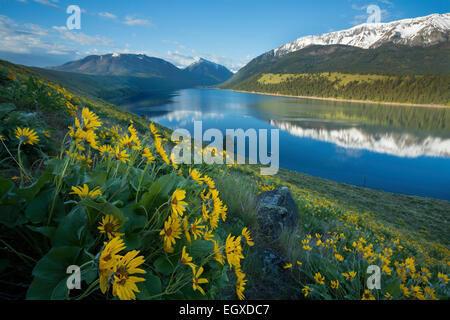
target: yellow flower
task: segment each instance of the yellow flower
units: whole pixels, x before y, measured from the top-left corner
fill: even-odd
[[[338,289],[339,287],[339,281],[337,280],[335,281],[331,281],[330,284],[332,289]]]
[[[297,262],[296,261],[297,265],[302,266],[302,262],[298,261]]]
[[[113,149],[114,153],[114,154],[117,160],[119,160],[124,163],[127,163],[125,162],[129,161],[129,154],[124,150],[120,151],[120,149],[117,145],[114,151]]]
[[[193,275],[194,273],[193,280],[193,288],[194,292],[196,290],[200,291],[203,295],[205,295],[205,291],[200,286],[200,284],[204,284],[209,282],[208,281],[206,278],[200,278],[200,277],[203,272],[203,267],[200,267],[197,272],[195,266],[193,269]]]
[[[245,289],[245,286],[248,280],[245,279],[245,274],[241,272],[241,270],[240,269],[236,269],[236,274],[237,278],[236,283],[236,293],[238,297],[240,300],[244,300],[245,298],[244,294],[243,293]]]
[[[389,292],[385,292],[387,293],[383,296],[386,298],[390,300],[392,300],[393,297],[392,296]]]
[[[151,163],[152,162],[156,159],[150,151],[151,150],[147,147],[143,149],[143,154],[142,156],[147,159],[147,163]]]
[[[324,285],[325,277],[323,277],[320,273],[316,273],[314,277],[314,278],[316,282],[317,283],[323,285]]]
[[[308,287],[310,286],[305,286],[302,290],[303,293],[306,298],[313,290],[313,288]]]
[[[250,246],[254,246],[254,244],[253,240],[250,235],[250,231],[246,228],[248,227],[244,227],[243,231],[242,229],[242,234],[246,240],[247,244]]]
[[[370,290],[366,289],[365,292],[364,292],[361,300],[376,300],[374,296],[371,294]]]
[[[118,219],[111,215],[107,215],[102,217],[102,221],[100,223],[100,227],[99,225],[98,230],[100,230],[100,233],[104,233],[107,235],[108,239],[111,239],[118,236],[122,236],[124,234],[122,233],[118,233],[117,230],[121,227],[121,223]]]
[[[443,284],[448,284],[448,281],[449,279],[447,275],[440,272],[438,274],[439,281],[445,283]]]
[[[242,254],[241,240],[241,236],[240,236],[236,238],[230,234],[229,234],[226,241],[225,247],[225,251],[227,259],[228,262],[230,266],[234,266],[237,269],[241,268],[240,267],[240,260],[244,258]]]
[[[182,216],[185,210],[186,210],[185,206],[189,205],[185,201],[181,201],[185,199],[186,192],[183,190],[176,189],[172,195],[171,200],[170,198],[170,203],[172,210],[172,214]]]
[[[138,267],[144,263],[145,261],[143,256],[137,256],[140,252],[136,250],[134,250],[129,252],[118,262],[114,268],[113,296],[117,296],[122,300],[133,300],[137,299],[134,292],[140,292],[137,287],[136,283],[145,281],[145,279],[140,277],[133,276],[133,274],[145,274],[146,272]]]
[[[283,267],[284,269],[288,269],[292,268],[293,264],[292,263],[288,263],[284,266]]]
[[[75,194],[79,196],[81,200],[86,197],[90,198],[94,198],[102,195],[101,191],[96,186],[93,190],[89,190],[89,188],[86,183],[82,186],[77,186],[79,187],[72,186],[72,188],[73,192],[68,193],[71,194]]]
[[[182,250],[182,254],[181,261],[182,263],[189,266],[193,269],[195,268],[195,264],[192,263],[192,259],[186,251],[186,246],[184,246]]]
[[[214,252],[215,254],[214,259],[221,264],[224,265],[225,261],[225,259],[222,253],[222,248],[220,247],[219,246],[218,242],[214,240],[210,240],[214,243]]]
[[[114,266],[115,266],[120,258],[119,252],[125,249],[125,245],[123,241],[120,237],[116,237],[107,243],[105,241],[105,246],[100,255],[99,260],[100,285],[100,290],[101,288],[102,293],[105,293],[109,287],[110,277],[112,274]]]
[[[334,256],[336,259],[337,260],[340,262],[344,260],[343,256],[339,255],[341,254],[336,253]]]
[[[103,124],[99,119],[97,115],[89,110],[88,108],[83,108],[82,111],[82,117],[84,125],[84,128],[87,130],[91,130],[89,129],[95,130]]]
[[[200,184],[203,184],[201,173],[200,173],[195,169],[191,170],[193,169],[189,168],[189,174],[190,178]]]
[[[181,224],[179,218],[175,216],[169,216],[168,220],[164,222],[164,229],[160,232],[160,236],[164,236],[164,250],[169,253],[173,252],[172,244],[176,244],[176,239],[180,239],[181,232]]]
[[[21,128],[17,127],[15,131],[16,137],[18,140],[25,144],[33,145],[37,143],[39,139],[35,130],[27,128]]]
[[[199,225],[201,222],[202,218],[198,218],[195,222],[196,223],[191,224],[190,229],[193,235],[194,235],[194,239],[197,240],[197,238],[202,236],[203,231],[201,229],[205,228],[205,226]]]
[[[48,130],[43,130],[44,137],[45,135],[47,138],[51,138],[51,132]]]
[[[109,145],[108,145],[104,144],[106,145],[101,145],[98,149],[99,153],[103,156],[104,155],[108,155],[108,154],[113,152],[112,147]]]

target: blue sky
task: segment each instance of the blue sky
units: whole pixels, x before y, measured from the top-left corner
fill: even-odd
[[[303,36],[330,32],[349,28],[366,21],[368,14],[365,9],[371,4],[377,4],[382,10],[381,22],[424,16],[429,14],[450,12],[450,0],[377,0],[372,1],[358,0],[318,0],[314,1],[290,0],[132,0],[125,1],[81,0],[0,0],[0,58],[21,64],[41,66],[53,66],[91,54],[103,54],[113,52],[143,53],[165,59],[182,68],[200,57],[222,64],[235,71],[260,54]],[[66,8],[70,5],[78,5],[81,9],[81,30],[67,30],[66,25],[67,15]]]

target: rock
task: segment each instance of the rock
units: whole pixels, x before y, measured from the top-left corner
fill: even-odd
[[[258,197],[257,202],[257,220],[259,227],[259,233],[273,240],[278,239],[282,231],[286,228],[293,228],[297,226],[298,220],[298,214],[296,206],[291,194],[288,188],[284,187],[282,188],[261,193]]]

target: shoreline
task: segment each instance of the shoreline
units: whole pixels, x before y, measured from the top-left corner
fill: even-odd
[[[443,105],[425,104],[402,103],[400,102],[381,102],[369,100],[357,100],[338,98],[331,98],[311,96],[297,96],[281,94],[274,93],[270,93],[251,91],[238,90],[234,89],[230,89],[214,88],[216,89],[236,92],[247,93],[262,95],[282,97],[301,99],[307,99],[328,101],[341,102],[360,103],[375,104],[397,106],[412,107],[435,108],[443,109],[450,108],[450,106]]]

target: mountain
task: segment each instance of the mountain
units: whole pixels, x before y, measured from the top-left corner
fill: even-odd
[[[303,37],[261,55],[252,60],[221,87],[226,88],[237,88],[244,90],[248,83],[257,81],[258,75],[266,73],[297,74],[331,72],[370,74],[395,74],[399,75],[435,73],[450,74],[450,14],[435,14],[419,18],[402,20],[388,23],[363,24],[347,30],[314,36]]]
[[[73,90],[83,91],[102,98],[112,103],[119,104],[134,100],[159,98],[163,96],[167,96],[168,92],[179,89],[201,86],[216,85],[229,79],[233,74],[223,66],[201,59],[185,69],[181,69],[162,59],[139,54],[123,54],[114,53],[102,55],[90,55],[80,60],[72,61],[60,66],[44,68],[29,67],[34,71],[52,80],[62,83]]]
[[[192,79],[201,86],[207,86],[216,85],[225,82],[233,76],[233,73],[225,67],[210,61],[201,58],[183,70],[185,74]]]
[[[88,56],[80,60],[69,62],[61,66],[50,68],[55,70],[97,75],[120,76],[149,77],[165,77],[182,76],[182,72],[174,65],[162,59],[139,54],[122,54],[112,53],[114,54],[98,55],[94,55]]]
[[[429,46],[444,42],[450,41],[450,13],[444,14],[433,14],[428,16],[410,19],[406,19],[387,23],[367,23],[356,26],[350,29],[313,36],[302,37],[292,42],[279,47],[271,51],[274,56],[279,57],[292,52],[298,51],[310,45],[345,45],[368,49],[377,48],[384,44],[389,43],[410,46]]]

